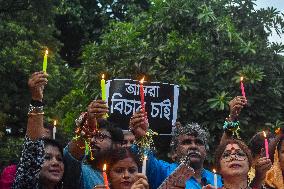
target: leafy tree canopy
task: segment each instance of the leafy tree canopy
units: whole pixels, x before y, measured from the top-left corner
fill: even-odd
[[[115,20],[104,30],[99,42],[92,41],[84,48],[82,58],[83,66],[78,75],[77,88],[71,91],[57,106],[60,115],[66,118],[63,121],[66,128],[72,128],[74,117],[87,106],[90,101],[99,95],[99,78],[102,73],[107,73],[108,78],[129,78],[138,79],[145,75],[148,81],[163,81],[178,84],[180,88],[179,120],[183,122],[198,122],[204,125],[214,136],[210,137],[214,145],[219,141],[224,120],[228,113],[227,103],[234,96],[241,95],[239,87],[240,77],[243,76],[249,105],[243,111],[240,117],[243,137],[247,139],[257,130],[263,128],[266,122],[274,123],[278,120],[283,120],[284,70],[284,64],[283,57],[276,53],[283,52],[284,45],[277,43],[269,44],[268,37],[271,33],[271,28],[283,34],[284,24],[283,15],[274,8],[255,10],[253,0],[242,1],[238,0],[220,0],[216,1],[200,0],[151,0],[149,9],[140,13],[125,21]]]
[[[54,25],[55,12],[58,2],[54,0],[0,0],[0,18],[1,22],[0,27],[0,79],[0,92],[1,96],[0,103],[1,108],[0,113],[0,123],[1,131],[7,126],[12,127],[13,132],[24,131],[23,129],[26,128],[26,117],[27,109],[30,99],[29,91],[27,86],[27,82],[29,75],[36,71],[42,70],[42,64],[44,52],[48,48],[49,52],[47,72],[50,74],[49,80],[49,84],[46,90],[45,97],[47,106],[52,106],[63,95],[68,92],[72,82],[72,70],[67,68],[58,54],[61,44],[53,36],[57,31]]]

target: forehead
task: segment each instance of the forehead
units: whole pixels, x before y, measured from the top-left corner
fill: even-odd
[[[103,128],[104,129],[99,129],[99,133],[103,134],[110,135],[110,132]]]
[[[225,149],[224,151],[228,151],[241,150],[241,149],[238,144],[228,144]]]
[[[127,140],[131,139],[135,139],[135,137],[132,133],[130,134],[124,134],[124,139],[129,139]]]
[[[62,156],[62,155],[58,147],[50,145],[46,145],[45,148],[45,152],[46,154],[50,154],[55,156],[59,155]]]
[[[194,140],[192,141],[197,140],[202,140],[202,138],[197,136],[186,134],[181,134],[183,135],[179,135],[178,138],[179,141],[188,140]]]
[[[126,158],[122,160],[117,161],[113,166],[114,167],[131,167],[136,166],[137,168],[137,164],[132,158],[128,157],[129,158]]]

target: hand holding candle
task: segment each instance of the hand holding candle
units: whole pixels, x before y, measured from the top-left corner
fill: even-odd
[[[46,74],[47,66],[47,60],[48,50],[46,50],[45,53],[43,63],[43,70]]]
[[[109,184],[106,172],[106,164],[104,164],[103,167],[103,174],[104,184],[106,187],[106,189],[109,189]]]
[[[56,130],[57,120],[54,120],[53,127],[53,132],[52,130],[53,136],[54,141],[55,139]]]
[[[269,158],[269,154],[268,141],[266,137],[266,134],[264,130],[263,133],[263,134],[265,138],[265,147],[266,157]]]
[[[245,90],[243,82],[243,77],[241,77],[240,80],[240,86],[243,98],[244,97],[246,97]]]

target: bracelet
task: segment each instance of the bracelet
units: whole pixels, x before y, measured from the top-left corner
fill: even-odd
[[[224,130],[228,129],[231,130],[229,129],[234,129],[238,127],[240,125],[239,122],[240,121],[225,121],[223,127]]]
[[[44,114],[43,110],[43,106],[38,106],[40,107],[34,106],[30,104],[29,106],[28,115],[43,115]]]
[[[237,136],[235,137],[240,138],[239,133],[240,128],[239,125],[240,125],[239,121],[227,121],[227,119],[224,123],[223,128],[225,131],[226,132],[230,132],[230,135]]]
[[[237,119],[235,118],[233,118],[230,113],[229,115],[225,120],[229,122],[233,120],[233,121]]]
[[[44,115],[44,112],[34,113],[30,112],[32,113],[28,113],[28,116],[43,115]]]
[[[77,127],[80,127],[86,122],[87,118],[87,112],[82,112],[79,117],[75,120],[75,123]]]
[[[44,103],[42,101],[34,100],[32,99],[30,103],[31,105],[35,107],[39,107],[44,106]]]

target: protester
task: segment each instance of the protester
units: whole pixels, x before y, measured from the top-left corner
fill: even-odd
[[[151,188],[158,188],[161,184],[178,166],[181,161],[187,156],[190,162],[190,166],[194,169],[195,173],[193,177],[192,177],[184,183],[177,183],[176,187],[190,189],[197,189],[201,188],[201,182],[202,178],[206,178],[208,184],[214,184],[214,174],[210,171],[205,169],[203,166],[204,161],[206,157],[206,153],[208,149],[208,143],[209,133],[196,123],[191,124],[184,124],[186,125],[177,124],[172,136],[171,147],[173,154],[173,159],[174,163],[170,163],[160,160],[156,159],[152,152],[149,152],[148,156],[147,167],[147,175],[149,182]],[[145,121],[145,114],[142,112],[136,112],[130,120],[130,128],[134,133],[135,137],[144,137],[147,127],[147,121]],[[222,186],[221,179],[218,175],[218,187]]]
[[[140,173],[138,173],[139,167],[141,167],[141,163],[138,156],[134,153],[128,148],[120,148],[115,150],[110,153],[109,154],[105,161],[106,161],[109,168],[108,171],[108,176],[110,184],[110,188],[113,189],[148,189],[149,187],[146,176]],[[94,188],[105,188],[105,186],[97,186]]]
[[[264,183],[266,172],[270,169],[271,165],[271,162],[269,158],[265,157],[264,150],[264,137],[262,131],[261,133],[257,133],[251,140],[249,144],[250,148],[252,151],[253,159],[251,168],[248,174],[249,179],[249,183],[255,188],[261,188]],[[229,139],[236,138],[238,138],[238,130],[239,124],[238,119],[242,109],[247,105],[247,101],[245,97],[243,96],[237,96],[229,102],[230,112],[229,116],[226,119],[226,121],[224,125],[224,129],[225,131],[222,138],[220,143],[221,143]],[[273,136],[269,134],[268,137],[270,138]]]
[[[29,108],[27,130],[21,158],[19,163],[17,167],[16,177],[12,188],[17,189],[34,189],[43,188],[56,189],[62,187],[62,179],[64,171],[63,155],[61,146],[55,141],[48,138],[46,130],[43,125],[43,114],[44,116],[43,107],[43,91],[44,87],[47,83],[47,77],[48,75],[43,72],[35,72],[31,77],[28,82],[32,96],[32,100]]]
[[[94,186],[103,184],[102,167],[99,163],[102,159],[104,159],[107,151],[116,149],[116,148],[120,147],[123,140],[123,134],[121,129],[113,126],[111,123],[101,118],[108,112],[108,109],[105,102],[101,100],[97,100],[90,103],[88,107],[88,112],[82,114],[77,121],[77,125],[80,131],[79,136],[70,141],[70,142],[64,150],[64,159],[66,164],[65,173],[64,187],[68,188],[77,189],[93,189]],[[85,155],[86,149],[86,143],[89,144],[89,155]],[[95,131],[97,127],[98,131]]]
[[[274,158],[273,164],[270,170],[267,172],[265,180],[265,184],[266,188],[281,189],[283,189],[284,187],[283,172],[284,174],[284,135],[282,134],[277,137],[276,138],[274,142],[275,144],[272,150],[274,153],[273,160]]]
[[[271,168],[272,164],[270,159],[267,157],[265,157],[265,153],[264,138],[263,132],[257,132],[252,138],[249,143],[249,147],[252,153],[252,158],[253,158],[252,162],[252,166],[249,172],[249,182],[256,188],[260,188],[264,183],[267,171]],[[272,140],[273,136],[271,133],[267,133],[267,138]]]
[[[135,140],[135,137],[131,131],[125,130],[123,132],[124,136],[123,143],[122,142],[122,147],[128,147],[128,148],[132,146]]]
[[[222,189],[249,189],[250,187],[248,184],[248,172],[252,164],[252,158],[251,153],[249,149],[243,141],[236,139],[230,139],[232,140],[227,140],[220,144],[216,150],[215,163],[218,173],[222,176],[223,180],[223,185]]]

